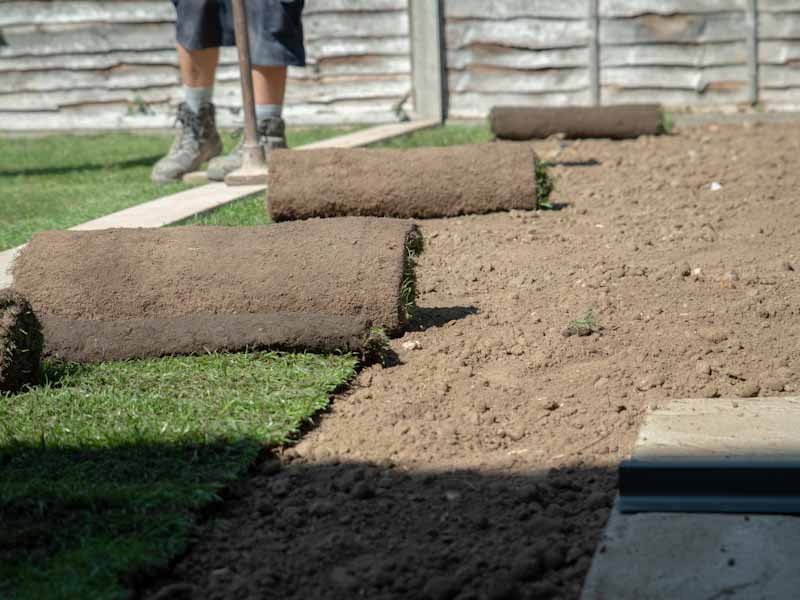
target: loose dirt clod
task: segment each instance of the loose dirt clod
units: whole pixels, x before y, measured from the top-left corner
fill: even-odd
[[[246,315],[293,314],[286,330],[299,331],[306,314],[309,328],[320,324],[319,315],[359,318],[369,327],[384,329],[388,333],[399,332],[410,315],[416,293],[413,283],[413,259],[422,249],[421,235],[413,222],[400,220],[346,218],[241,228],[199,226],[146,230],[56,231],[37,234],[16,260],[13,268],[16,288],[27,296],[40,316],[79,321],[121,321],[135,319],[168,319],[198,315]],[[207,334],[215,328],[200,327]]]
[[[644,135],[658,135],[665,127],[661,107],[656,104],[641,104],[594,107],[581,107],[577,106],[550,108],[546,107],[527,107],[497,106],[492,108],[489,118],[492,131],[497,138],[520,141],[540,138],[542,139],[561,133],[566,139],[591,138],[606,138],[617,139],[634,138]]]
[[[25,385],[34,383],[38,379],[42,349],[42,337],[40,324],[29,303],[23,296],[11,289],[1,289],[0,294],[0,392],[16,392]]]
[[[274,221],[351,215],[411,218],[428,218],[476,214],[515,209],[531,210],[547,200],[552,185],[531,146],[514,144],[479,144],[438,148],[391,149],[383,148],[359,149],[334,149],[298,152],[278,150],[270,155],[269,186],[267,210]]]

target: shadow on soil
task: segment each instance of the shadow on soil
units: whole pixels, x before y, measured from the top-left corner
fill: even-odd
[[[111,163],[91,163],[69,166],[57,166],[42,168],[37,168],[13,170],[0,170],[0,177],[35,176],[60,175],[76,172],[107,170],[112,170],[116,171],[125,169],[153,165],[164,155],[155,155]]]
[[[190,550],[161,575],[131,579],[137,599],[185,598],[378,599],[522,600],[546,598],[577,598],[601,532],[609,513],[617,476],[609,469],[578,468],[516,475],[467,470],[441,472],[407,471],[388,463],[287,463],[270,457],[258,465],[236,495],[220,506],[220,510],[193,534]]]
[[[580,467],[515,475],[473,470],[438,472],[402,469],[390,463],[308,463],[264,451],[257,459],[255,441],[243,440],[240,445],[147,443],[107,448],[68,448],[15,444],[0,446],[0,597],[51,597],[64,589],[80,590],[82,597],[117,596],[120,582],[130,588],[136,598],[269,598],[292,599],[408,598],[466,600],[492,599],[577,598],[611,505],[617,475],[612,470]],[[28,581],[21,594],[19,577]]]
[[[560,202],[554,202],[545,208],[543,207],[539,209],[543,212],[547,212],[560,211],[570,207],[571,205],[570,203]]]
[[[478,314],[479,310],[474,306],[455,306],[451,307],[416,307],[414,311],[414,315],[409,328],[413,330],[424,330],[445,325],[451,322],[463,319],[471,315]]]
[[[549,161],[544,164],[548,167],[560,166],[567,167],[586,167],[599,166],[602,164],[595,159],[587,159],[589,160],[577,161]]]

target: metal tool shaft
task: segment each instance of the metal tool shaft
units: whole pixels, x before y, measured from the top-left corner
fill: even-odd
[[[242,102],[244,121],[244,141],[242,147],[242,168],[226,176],[226,182],[230,185],[239,185],[260,182],[260,178],[266,178],[266,168],[264,152],[258,143],[258,139],[249,37],[248,18],[245,0],[232,0],[236,43],[238,52],[242,93]]]

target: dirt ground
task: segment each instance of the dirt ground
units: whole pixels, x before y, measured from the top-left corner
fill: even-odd
[[[421,222],[428,246],[419,263],[420,312],[414,330],[393,342],[399,365],[369,367],[299,444],[260,464],[235,497],[201,527],[189,552],[147,594],[161,590],[161,597],[234,598],[426,598],[431,600],[577,598],[614,495],[615,466],[630,450],[647,408],[677,397],[768,396],[800,393],[800,170],[800,123],[767,125],[712,125],[682,130],[671,136],[619,142],[549,140],[535,145],[541,157],[554,163],[559,211],[508,213]],[[565,335],[570,323],[591,311],[598,330]]]

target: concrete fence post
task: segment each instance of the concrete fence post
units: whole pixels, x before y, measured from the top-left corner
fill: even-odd
[[[412,80],[415,111],[418,118],[443,121],[447,112],[446,99],[445,70],[443,29],[444,28],[442,0],[409,0],[409,10],[411,45]]]
[[[591,104],[596,106],[601,104],[600,65],[600,50],[599,29],[600,21],[599,17],[598,0],[588,0],[588,21],[590,33],[589,48],[589,83]]]
[[[759,42],[758,19],[758,0],[748,0],[746,20],[747,26],[747,47],[749,91],[749,101],[752,105],[756,105],[759,101],[759,51],[758,46]]]

